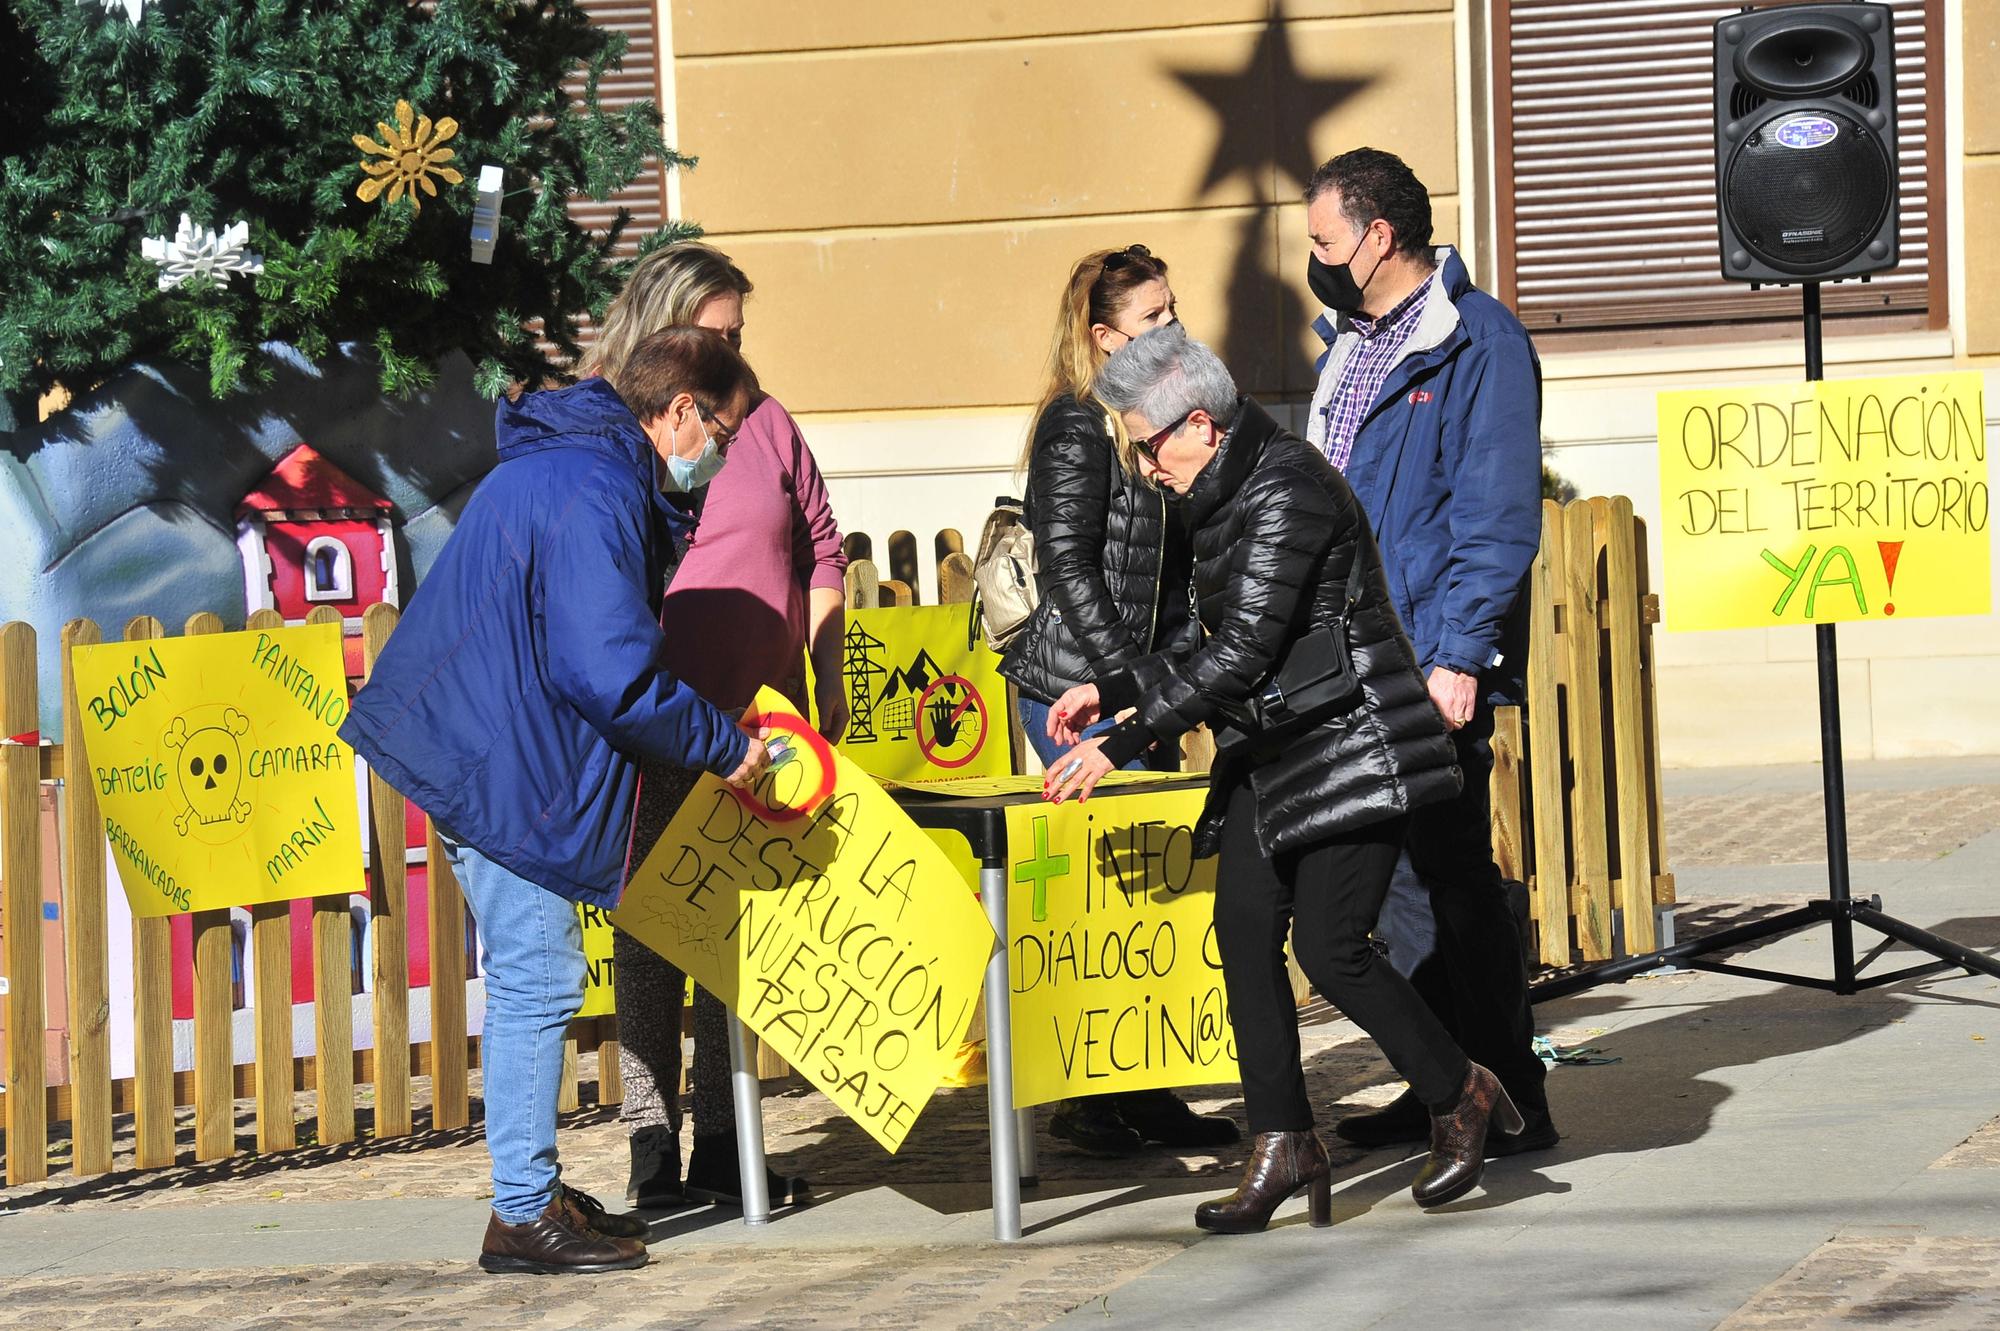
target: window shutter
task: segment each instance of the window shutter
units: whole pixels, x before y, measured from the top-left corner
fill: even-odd
[[[1713,24],[1743,5],[1692,0],[1494,0],[1497,213],[1500,293],[1534,331],[1612,330],[1796,317],[1797,304],[1721,279],[1717,235],[1713,113]],[[1891,271],[1823,288],[1827,314],[1890,314],[1935,327],[1944,325],[1941,86],[1941,0],[1890,0],[1894,18],[1900,190],[1900,264]]]
[[[641,100],[660,101],[660,48],[657,5],[649,0],[637,4],[627,0],[579,0],[579,6],[594,25],[624,34],[628,42],[621,67],[608,72],[600,84],[600,102],[607,112],[617,112]],[[667,211],[664,175],[658,161],[650,159],[646,169],[623,190],[604,201],[574,196],[568,205],[571,218],[580,226],[600,236],[609,230],[621,206],[632,215],[614,254],[621,258],[634,257],[639,239],[666,225]],[[584,80],[578,75],[570,83],[572,93],[581,96]]]

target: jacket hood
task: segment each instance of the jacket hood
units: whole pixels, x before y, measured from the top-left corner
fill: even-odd
[[[496,443],[501,461],[556,447],[584,448],[618,457],[650,476],[651,445],[638,420],[603,377],[591,377],[566,388],[522,394],[516,401],[500,401],[496,413]]]
[[[673,539],[679,543],[693,527],[693,519],[660,494],[655,473],[655,451],[640,422],[604,378],[595,375],[565,388],[524,394],[515,401],[501,400],[496,411],[496,441],[499,460],[503,462],[553,449],[572,449],[594,453],[622,462],[638,478]]]

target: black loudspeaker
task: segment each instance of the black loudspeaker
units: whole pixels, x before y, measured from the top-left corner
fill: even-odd
[[[1745,11],[1716,22],[1714,52],[1717,192],[1722,272],[1727,279],[1756,282],[1829,281],[1891,269],[1898,263],[1898,187],[1892,16],[1888,5],[1874,3],[1792,4]]]

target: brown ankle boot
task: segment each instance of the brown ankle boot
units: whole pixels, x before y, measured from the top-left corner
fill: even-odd
[[[649,1258],[644,1244],[635,1238],[614,1238],[574,1226],[564,1198],[559,1192],[540,1216],[530,1222],[511,1224],[492,1214],[484,1239],[479,1264],[487,1272],[543,1274],[596,1273],[644,1266]]]
[[[1235,1194],[1198,1205],[1195,1218],[1198,1228],[1215,1233],[1251,1233],[1264,1231],[1278,1206],[1302,1189],[1308,1189],[1311,1223],[1315,1228],[1331,1225],[1330,1167],[1325,1148],[1314,1131],[1272,1132],[1257,1134],[1252,1153]]]
[[[1431,1155],[1412,1187],[1412,1196],[1421,1207],[1434,1208],[1454,1201],[1476,1186],[1483,1174],[1489,1128],[1509,1136],[1520,1133],[1526,1124],[1495,1075],[1475,1062],[1469,1068],[1457,1106],[1447,1114],[1431,1116]]]

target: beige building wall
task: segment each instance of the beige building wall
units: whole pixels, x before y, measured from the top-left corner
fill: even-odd
[[[804,421],[846,526],[882,536],[900,526],[925,534],[947,524],[975,534],[995,494],[1016,491],[1012,473],[1045,364],[1062,285],[1073,262],[1092,249],[1142,242],[1166,259],[1187,326],[1222,349],[1248,390],[1268,399],[1309,392],[1312,360],[1300,190],[1313,165],[1343,148],[1371,142],[1403,152],[1437,194],[1440,237],[1456,234],[1455,35],[1451,0],[1286,0],[1280,19],[1271,0],[1121,0],[964,5],[912,0],[806,6],[791,0],[675,0],[671,8],[673,141],[702,161],[680,181],[681,210],[741,262],[755,282],[744,346],[766,383]]]
[[[702,163],[678,182],[681,215],[701,223],[756,281],[744,346],[768,386],[802,419],[848,530],[976,531],[995,494],[1019,492],[1012,470],[1039,386],[1061,285],[1073,260],[1093,248],[1143,242],[1167,259],[1187,326],[1218,346],[1248,389],[1277,406],[1309,395],[1313,354],[1300,185],[1318,160],[1364,142],[1401,153],[1434,191],[1440,241],[1491,233],[1490,203],[1475,186],[1490,158],[1478,96],[1488,58],[1470,0],[1119,0],[964,5],[905,0],[803,5],[791,0],[662,0],[675,58],[663,89],[672,141]],[[1963,90],[1947,191],[1961,190],[1963,217],[1948,260],[1963,277],[1950,331],[1829,339],[1829,375],[1912,372],[2000,358],[2000,171],[2000,0],[1952,0],[1951,87]],[[1552,354],[1545,359],[1548,463],[1583,493],[1629,493],[1644,516],[1659,513],[1652,412],[1657,389],[1797,378],[1797,344],[1724,342],[1707,347]],[[2000,618],[1853,626],[1841,631],[1848,748],[1858,758],[2000,751],[2000,715],[1982,682],[2000,675]],[[1662,635],[1658,647],[1665,760],[1678,765],[1796,761],[1818,756],[1811,632],[1802,630]]]

